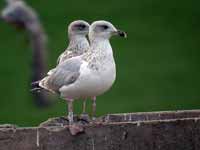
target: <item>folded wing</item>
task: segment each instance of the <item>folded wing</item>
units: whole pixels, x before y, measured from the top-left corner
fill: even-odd
[[[75,82],[78,78],[80,74],[80,69],[82,62],[81,58],[79,57],[76,57],[69,59],[58,65],[51,74],[40,81],[39,86],[45,89],[55,93],[59,92],[59,90],[62,86],[66,86],[71,84]]]

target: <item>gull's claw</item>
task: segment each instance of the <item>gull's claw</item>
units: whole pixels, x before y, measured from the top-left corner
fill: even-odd
[[[91,121],[89,115],[86,113],[82,113],[79,118],[81,122],[88,123]]]
[[[78,124],[71,124],[73,125],[69,125],[69,130],[72,135],[77,135],[78,133],[82,133],[84,130],[83,126],[82,126]]]

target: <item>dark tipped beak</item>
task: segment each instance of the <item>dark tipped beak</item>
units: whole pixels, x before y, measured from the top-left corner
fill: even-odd
[[[119,30],[118,29],[117,34],[121,37],[127,38],[127,36],[126,32]]]

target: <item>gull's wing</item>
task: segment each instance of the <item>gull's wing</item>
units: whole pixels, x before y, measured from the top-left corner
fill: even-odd
[[[73,57],[77,56],[75,52],[74,54],[73,51],[69,51],[68,49],[66,50],[59,56],[57,60],[57,64],[59,64],[63,62],[67,59],[69,59]]]
[[[48,76],[43,79],[39,84],[41,87],[53,92],[58,92],[59,90],[62,86],[71,84],[75,82],[78,78],[80,74],[80,69],[82,62],[82,61],[81,57],[74,57],[70,59],[69,59],[58,65],[52,73]]]
[[[51,75],[55,70],[56,72],[56,68],[52,68],[54,69],[49,70],[47,74],[47,75]]]
[[[89,45],[87,46],[88,45],[84,45],[82,49],[79,47],[68,47],[64,52],[60,54],[57,60],[57,65],[58,65],[62,63],[68,59],[72,58],[73,57],[79,56],[86,52],[89,47]],[[50,70],[49,71],[47,74],[47,75],[51,75],[56,69],[54,68]]]
[[[73,55],[72,51],[68,51],[68,49],[67,49],[62,53],[60,54],[57,60],[57,65],[58,65],[68,59],[72,58],[73,56]],[[57,68],[52,68],[54,69],[49,70],[47,74],[47,75],[51,75],[56,69]]]

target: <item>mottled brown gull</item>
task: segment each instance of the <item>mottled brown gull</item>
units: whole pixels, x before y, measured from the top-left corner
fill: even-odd
[[[87,38],[85,37],[88,35],[89,31],[89,23],[83,20],[76,20],[69,24],[68,29],[68,34],[69,44],[66,50],[59,56],[57,60],[57,64],[59,64],[70,58],[82,55],[82,54],[86,53],[86,52],[89,48],[89,43]],[[86,99],[83,99],[83,106],[82,117],[87,117],[86,110]],[[56,69],[52,69],[46,74],[50,75]]]

